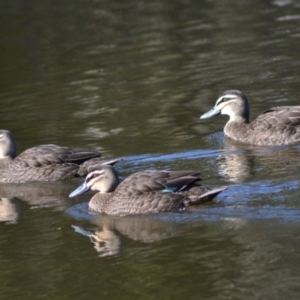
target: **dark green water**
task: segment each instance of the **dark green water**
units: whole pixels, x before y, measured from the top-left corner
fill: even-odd
[[[212,203],[193,208],[184,213],[172,213],[149,216],[123,218],[91,215],[87,212],[86,203],[92,194],[69,200],[68,194],[80,183],[76,180],[51,184],[35,184],[0,186],[0,299],[194,299],[298,299],[300,295],[300,197],[299,184],[300,146],[268,149],[235,145],[223,137],[222,129],[227,118],[220,117],[200,122],[199,116],[211,108],[220,92],[229,89],[240,89],[249,96],[253,118],[272,105],[299,105],[300,91],[299,78],[300,2],[295,0],[263,1],[100,1],[65,1],[8,0],[0,2],[0,112],[1,128],[13,131],[20,151],[38,144],[48,143],[97,149],[109,157],[125,157],[118,168],[123,177],[144,168],[187,169],[201,170],[205,185],[211,186],[228,185],[228,190],[219,195]],[[82,233],[93,232],[93,240],[76,232],[73,226]]]

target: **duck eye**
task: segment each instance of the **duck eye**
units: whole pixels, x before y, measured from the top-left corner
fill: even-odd
[[[219,104],[227,102],[233,98],[229,97],[224,96],[225,97],[223,97],[218,101],[218,105]]]
[[[88,181],[89,181],[94,178],[98,177],[98,174],[91,174],[85,179]]]

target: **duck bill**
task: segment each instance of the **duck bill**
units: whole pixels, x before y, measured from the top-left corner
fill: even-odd
[[[200,116],[200,119],[206,119],[216,115],[220,114],[220,110],[215,107],[214,106],[211,110]]]
[[[91,189],[87,186],[86,182],[84,182],[84,183],[72,192],[69,195],[70,198],[73,197],[77,196]]]

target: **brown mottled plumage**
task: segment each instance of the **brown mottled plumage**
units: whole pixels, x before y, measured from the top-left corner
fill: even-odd
[[[70,198],[76,196],[90,189],[98,191],[89,202],[89,209],[99,213],[104,213],[112,215],[120,215],[139,214],[163,212],[173,209],[183,209],[187,206],[195,204],[199,204],[212,199],[227,187],[216,188],[212,190],[195,182],[200,180],[198,172],[192,171],[160,171],[148,170],[135,173],[126,178],[123,182],[119,183],[118,175],[112,166],[105,166],[101,165],[90,172],[82,185],[70,194]]]
[[[7,183],[17,183],[35,181],[55,181],[77,176],[84,176],[88,173],[88,169],[92,163],[104,162],[99,152],[86,149],[62,147],[50,144],[37,146],[26,150],[16,157],[16,144],[13,136],[8,130],[0,130],[0,182]],[[117,161],[112,161],[113,163]]]
[[[294,144],[300,142],[300,106],[283,106],[270,108],[256,118],[253,122],[249,123],[249,106],[247,97],[242,92],[235,90],[228,90],[221,94],[216,102],[214,108],[200,117],[202,119],[208,118],[215,115],[220,114],[228,115],[230,118],[224,128],[224,134],[229,137],[237,141],[250,144],[263,145],[283,145]]]

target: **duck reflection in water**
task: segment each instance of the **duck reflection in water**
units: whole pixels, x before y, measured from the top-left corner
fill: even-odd
[[[255,170],[255,160],[252,149],[244,145],[237,144],[236,142],[226,137],[224,139],[224,154],[220,155],[216,158],[217,166],[219,174],[227,180],[231,182],[244,182],[251,178],[254,174]]]
[[[145,243],[150,243],[182,234],[187,230],[183,224],[175,222],[173,218],[155,218],[154,215],[140,215],[121,217],[105,215],[101,215],[91,222],[98,227],[96,230],[87,230],[82,227],[72,225],[74,231],[84,236],[89,237],[100,257],[104,257],[118,255],[121,250],[121,241],[122,237],[127,237],[135,241],[139,241]]]
[[[100,229],[94,231],[90,231],[86,230],[81,227],[73,225],[72,226],[74,230],[74,231],[84,236],[85,236],[89,237],[91,241],[94,245],[95,250],[99,253],[99,257],[105,257],[118,255],[120,251],[120,247],[121,243],[120,238],[114,231],[109,229],[104,226],[103,226],[102,230]]]
[[[0,198],[0,222],[4,222],[6,224],[16,224],[21,214],[21,203],[18,199]]]
[[[254,178],[259,173],[263,173],[272,172],[272,177],[279,177],[283,176],[286,178],[290,174],[292,175],[298,172],[300,164],[300,152],[298,146],[278,146],[270,147],[250,145],[241,144],[225,136],[224,143],[223,153],[216,158],[218,173],[228,181],[238,183],[247,181]]]
[[[13,200],[15,199],[26,202],[33,208],[51,208],[54,210],[63,210],[72,205],[72,201],[68,198],[67,194],[74,185],[74,180],[67,180],[62,183],[60,182],[37,182],[13,184],[0,184],[0,197],[9,199]]]

